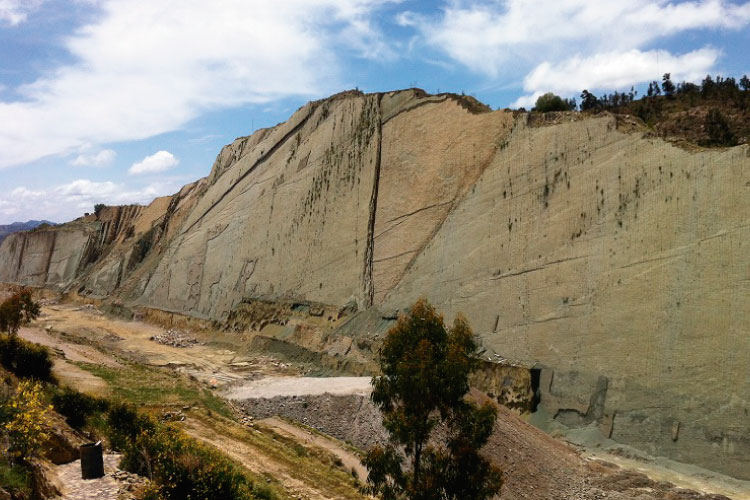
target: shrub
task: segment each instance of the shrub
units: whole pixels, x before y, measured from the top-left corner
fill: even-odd
[[[43,381],[52,381],[52,376],[51,370],[53,364],[48,351],[46,347],[29,342],[14,335],[8,336],[0,336],[0,364],[17,376],[23,378],[31,378]]]
[[[12,495],[12,498],[26,498],[31,496],[32,490],[32,475],[27,466],[0,461],[0,488],[2,488]]]
[[[41,384],[36,381],[20,381],[15,394],[10,397],[7,405],[8,409],[4,417],[2,429],[9,442],[9,446],[7,452],[13,459],[24,462],[34,456],[39,448],[49,437],[47,430],[47,412],[51,408],[44,404]]]
[[[147,432],[152,432],[155,427],[155,422],[146,416],[140,414],[130,406],[122,403],[111,404],[107,413],[107,423],[110,445],[113,449],[123,451],[132,440],[142,433]]]
[[[145,498],[172,500],[191,498],[220,498],[229,500],[258,498],[253,492],[253,486],[241,470],[222,454],[189,438],[176,428],[151,421],[150,429],[145,427],[138,435],[129,438],[125,447],[121,467],[131,472],[150,477],[153,483]]]
[[[539,112],[566,111],[573,109],[576,106],[573,104],[571,109],[571,101],[564,100],[559,96],[550,92],[539,96],[536,102],[535,110]]]
[[[88,417],[96,413],[102,412],[108,410],[109,404],[107,400],[87,395],[66,387],[52,397],[52,403],[56,411],[66,417],[66,422],[73,428],[80,429],[86,424]]]
[[[737,144],[736,138],[730,128],[728,121],[718,109],[714,108],[708,112],[705,121],[705,128],[708,138],[704,145],[715,146],[733,146]]]

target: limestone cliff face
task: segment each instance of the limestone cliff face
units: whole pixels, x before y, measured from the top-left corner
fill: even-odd
[[[0,246],[0,280],[72,289],[126,303],[241,325],[233,311],[273,309],[248,306],[249,301],[278,302],[299,317],[295,303],[322,304],[320,311],[359,311],[348,321],[345,313],[325,312],[319,321],[348,342],[324,339],[330,335],[294,330],[283,335],[330,343],[343,355],[350,352],[353,338],[370,339],[383,331],[389,317],[423,295],[450,317],[464,312],[493,359],[506,358],[533,369],[540,410],[567,426],[597,425],[606,436],[650,451],[750,479],[750,233],[750,151],[746,145],[729,149],[687,149],[647,136],[637,125],[620,123],[612,116],[550,115],[551,122],[531,123],[529,115],[487,110],[469,98],[410,90],[381,94],[344,93],[303,106],[287,122],[236,141],[222,149],[209,176],[145,207],[110,207],[100,214],[54,229],[13,235]],[[281,319],[272,326],[280,332],[290,328]],[[252,328],[271,328],[254,318]],[[501,382],[482,381],[502,392]]]

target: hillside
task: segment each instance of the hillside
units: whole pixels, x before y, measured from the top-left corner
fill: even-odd
[[[49,221],[44,220],[40,221],[36,220],[30,220],[26,222],[16,222],[6,225],[0,225],[0,244],[9,235],[16,232],[25,231],[29,230],[34,229],[42,225],[54,225],[56,224]]]
[[[750,351],[750,147],[708,148],[658,137],[639,120],[608,113],[563,113],[540,118],[529,113],[491,111],[470,98],[451,94],[429,95],[414,89],[380,94],[343,93],[303,106],[286,122],[235,141],[221,150],[209,176],[147,206],[111,207],[63,226],[9,236],[0,248],[0,281],[56,288],[155,321],[204,323],[255,336],[254,345],[324,360],[339,370],[368,372],[380,336],[400,310],[424,295],[449,317],[462,311],[481,338],[488,357],[526,367],[542,397],[537,416],[551,426],[597,428],[605,437],[681,461],[692,463],[750,480],[750,391],[747,355]]]

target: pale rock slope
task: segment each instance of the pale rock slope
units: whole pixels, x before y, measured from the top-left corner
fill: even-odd
[[[431,96],[415,89],[381,94],[344,93],[302,106],[287,122],[236,140],[221,151],[209,176],[145,207],[114,207],[62,226],[8,236],[0,248],[0,281],[58,288],[134,309],[162,310],[244,329],[239,312],[253,317],[246,328],[294,342],[327,344],[332,357],[362,356],[358,346],[382,334],[397,313],[424,295],[451,319],[458,311],[466,315],[492,360],[506,359],[529,369],[528,379],[541,396],[538,412],[554,425],[584,427],[651,452],[750,480],[750,152],[747,145],[726,149],[700,149],[650,137],[638,123],[608,115],[553,114],[546,117],[488,109],[469,97],[445,94]],[[318,319],[315,328],[290,327],[303,312]],[[503,390],[503,380],[487,382]]]

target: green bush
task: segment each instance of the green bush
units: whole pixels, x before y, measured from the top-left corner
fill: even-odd
[[[550,92],[548,92],[538,97],[534,110],[540,112],[567,111],[575,109],[575,101],[573,100],[562,99],[561,97]]]
[[[150,477],[153,483],[145,498],[165,500],[174,500],[190,498],[220,498],[230,500],[238,499],[272,498],[266,488],[255,489],[252,483],[242,471],[224,455],[188,437],[178,429],[169,425],[158,424],[151,419],[150,425],[141,427],[141,431],[136,435],[129,437],[123,450],[123,458],[120,466],[133,473]],[[134,424],[133,429],[139,426]]]
[[[11,297],[0,303],[0,332],[6,332],[10,334],[17,334],[21,326],[29,323],[38,317],[41,311],[39,304],[34,301],[32,291],[23,287],[19,292],[15,293]]]
[[[17,376],[23,378],[31,378],[43,381],[52,381],[52,375],[51,371],[53,363],[46,347],[26,341],[14,335],[0,336],[0,364]]]
[[[737,140],[731,129],[728,121],[722,113],[717,108],[712,108],[706,116],[704,124],[708,139],[704,141],[704,145],[711,146],[733,146],[737,144]]]
[[[66,422],[73,428],[80,429],[86,424],[89,417],[94,414],[106,411],[109,407],[109,403],[107,400],[87,395],[66,387],[60,392],[53,395],[52,399],[52,403],[56,411],[66,417]]]
[[[145,432],[152,432],[155,428],[155,422],[146,416],[140,414],[129,405],[121,403],[110,404],[107,414],[107,423],[110,445],[115,450],[124,450],[133,439]]]

